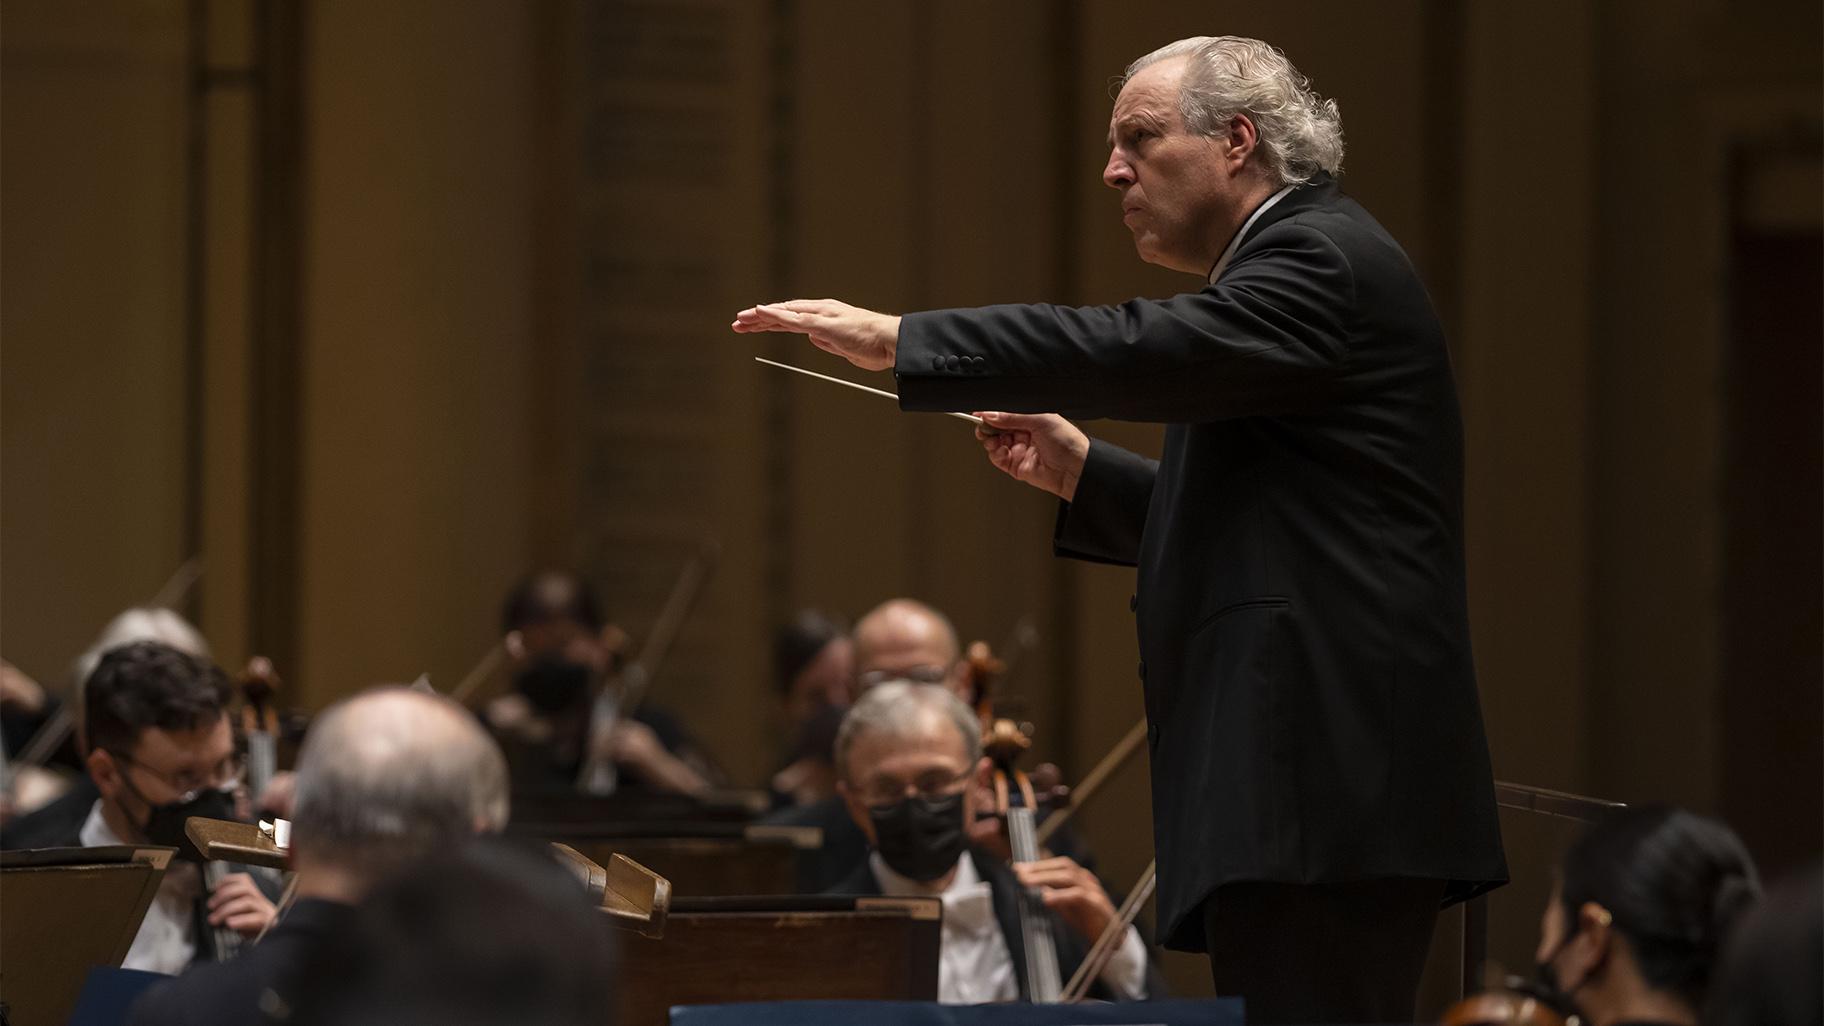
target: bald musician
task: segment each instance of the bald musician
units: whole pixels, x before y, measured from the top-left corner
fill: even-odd
[[[956,632],[949,618],[929,604],[901,596],[882,602],[863,616],[852,629],[853,665],[858,685],[862,690],[888,680],[903,679],[941,684],[968,702],[973,699],[973,687]],[[823,831],[823,846],[814,857],[801,858],[798,885],[805,893],[820,893],[844,878],[866,857],[866,838],[854,823],[840,795],[832,795],[814,803],[780,810],[762,821],[769,824],[817,827]]]
[[[291,853],[297,900],[263,939],[231,963],[199,966],[142,996],[131,1020],[138,1026],[237,1026],[266,1016],[281,1018],[293,1000],[292,985],[310,946],[335,935],[371,888],[423,858],[477,834],[500,831],[508,817],[508,776],[502,752],[466,709],[445,698],[395,686],[370,690],[331,707],[314,721],[299,758]]]

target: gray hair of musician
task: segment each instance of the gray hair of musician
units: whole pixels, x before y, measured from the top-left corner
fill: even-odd
[[[508,773],[503,753],[466,708],[446,698],[403,687],[389,686],[368,690],[332,706],[314,720],[299,757],[293,827],[293,848],[311,859],[362,874],[371,881],[435,851],[477,834],[502,830],[508,817]]]
[[[850,774],[850,753],[857,740],[866,733],[879,733],[895,737],[910,737],[922,732],[927,721],[935,717],[948,722],[957,729],[968,765],[972,768],[982,755],[980,720],[971,708],[943,685],[896,680],[881,683],[866,690],[846,714],[838,731],[834,748],[836,764],[840,778],[849,783],[855,783]]]
[[[1130,63],[1118,83],[1123,87],[1137,72],[1159,61],[1187,56],[1187,68],[1180,85],[1179,106],[1187,128],[1197,134],[1226,137],[1235,116],[1245,114],[1256,126],[1261,164],[1281,185],[1308,183],[1320,170],[1336,176],[1343,165],[1344,143],[1339,109],[1335,101],[1318,96],[1308,79],[1278,49],[1257,39],[1229,36],[1204,36],[1177,40]]]
[[[86,709],[86,684],[105,655],[112,650],[140,642],[156,642],[183,653],[207,660],[212,656],[207,642],[196,628],[176,612],[162,607],[131,607],[111,619],[93,643],[75,661],[72,672],[74,695],[72,707],[76,711],[78,742],[86,750],[86,724],[81,722],[82,710]]]

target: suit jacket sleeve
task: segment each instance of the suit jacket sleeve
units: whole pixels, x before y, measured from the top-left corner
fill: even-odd
[[[1094,438],[1072,502],[1061,503],[1053,540],[1055,554],[1099,562],[1131,566],[1137,564],[1140,542],[1159,463]]]
[[[1329,235],[1293,220],[1272,224],[1249,243],[1217,284],[1165,300],[1134,299],[1116,306],[1007,305],[907,314],[901,319],[896,371],[902,408],[909,410],[996,410],[1163,423],[1199,423],[1244,416],[1290,413],[1325,405],[1347,387],[1347,340],[1354,309],[1355,280],[1346,257]]]

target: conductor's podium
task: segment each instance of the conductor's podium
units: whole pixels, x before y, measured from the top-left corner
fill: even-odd
[[[653,938],[629,932],[621,934],[618,1023],[622,1026],[666,1026],[671,1006],[803,1000],[936,1000],[942,904],[935,898],[801,897],[674,897],[662,937]]]

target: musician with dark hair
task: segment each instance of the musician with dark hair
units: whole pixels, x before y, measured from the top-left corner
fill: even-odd
[[[1564,856],[1554,891],[1543,914],[1537,959],[1542,978],[1592,1026],[1632,1023],[1696,1026],[1716,965],[1733,928],[1761,892],[1755,867],[1740,839],[1724,824],[1669,806],[1645,806],[1620,810],[1590,828]]]
[[[484,717],[512,763],[514,786],[523,792],[572,790],[576,785],[597,697],[616,686],[626,636],[607,619],[595,590],[577,573],[548,569],[530,575],[515,584],[502,605],[502,643],[512,672],[513,690],[488,703]],[[619,718],[607,740],[615,765],[624,771],[620,782],[664,792],[696,793],[710,786],[716,772],[675,719],[647,702],[632,716]]]
[[[212,890],[204,886],[199,855],[187,841],[183,827],[188,817],[234,818],[244,770],[226,710],[229,687],[227,676],[209,660],[156,642],[139,642],[108,650],[88,677],[83,696],[82,734],[86,768],[100,794],[76,836],[54,839],[49,846],[164,845],[179,848],[124,960],[123,967],[173,973],[192,963],[225,957],[212,930],[222,928],[244,937],[255,937],[272,921],[276,909],[267,891],[277,888],[244,872],[226,874]]]

